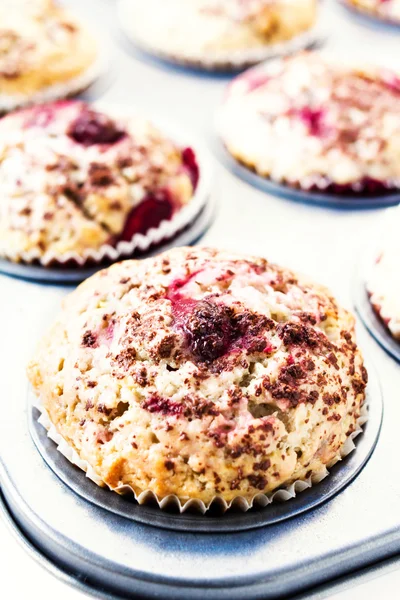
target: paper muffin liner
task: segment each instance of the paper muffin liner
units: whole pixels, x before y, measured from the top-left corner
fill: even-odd
[[[120,241],[115,245],[103,244],[99,249],[87,248],[81,253],[72,251],[61,254],[54,252],[47,252],[43,257],[37,248],[22,252],[14,249],[4,250],[4,257],[14,262],[21,262],[27,264],[38,263],[44,267],[55,266],[53,267],[74,266],[81,267],[95,264],[110,263],[123,258],[131,257],[136,253],[141,253],[172,239],[180,232],[193,223],[205,206],[211,194],[212,166],[209,152],[200,140],[195,139],[156,119],[147,118],[144,114],[143,118],[147,119],[181,148],[189,147],[193,150],[199,170],[199,179],[193,195],[187,204],[177,211],[171,219],[162,221],[157,227],[149,229],[145,234],[136,233],[130,241]],[[93,108],[101,110],[113,109],[115,114],[132,116],[139,113],[130,109],[94,103]]]
[[[188,52],[176,53],[161,49],[147,40],[141,29],[140,23],[136,23],[132,16],[132,0],[119,0],[117,6],[117,14],[120,28],[125,36],[140,49],[162,60],[184,67],[213,72],[236,72],[257,64],[265,60],[294,53],[323,43],[329,33],[324,19],[319,15],[316,24],[306,31],[300,33],[291,39],[256,48],[219,51]]]
[[[57,430],[51,421],[49,415],[40,398],[31,393],[31,404],[41,413],[37,422],[46,429],[47,435],[56,445],[59,452],[70,462],[85,472],[86,477],[99,486],[122,495],[133,495],[139,505],[144,505],[155,501],[160,509],[168,509],[172,507],[179,510],[180,515],[189,509],[193,509],[204,515],[213,506],[218,506],[223,513],[232,508],[246,512],[253,507],[265,507],[274,502],[284,502],[296,497],[300,493],[318,483],[329,476],[329,468],[350,454],[356,447],[354,440],[363,430],[363,426],[368,420],[368,394],[360,411],[360,416],[356,422],[356,428],[346,440],[340,450],[340,455],[327,465],[317,471],[313,471],[312,475],[304,480],[297,480],[286,486],[282,487],[267,494],[257,493],[249,500],[241,495],[228,502],[219,496],[215,496],[207,504],[200,499],[179,497],[172,494],[160,499],[152,490],[146,490],[138,494],[130,485],[122,485],[115,487],[111,487],[103,481],[88,462],[82,459]]]
[[[110,42],[107,36],[102,34],[101,39],[99,33],[92,31],[81,19],[80,21],[85,28],[97,43],[97,58],[87,69],[75,77],[64,82],[60,82],[46,87],[33,93],[27,94],[8,94],[0,93],[0,116],[13,110],[47,102],[68,98],[75,96],[85,91],[98,79],[106,74],[110,66],[110,59],[111,49]]]

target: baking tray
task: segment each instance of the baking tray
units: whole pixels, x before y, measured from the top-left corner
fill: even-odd
[[[46,267],[13,262],[0,257],[0,273],[28,280],[57,284],[72,284],[81,282],[92,275],[99,270],[110,266],[111,262],[104,262],[91,267],[78,268]],[[216,194],[211,194],[208,199],[205,206],[198,215],[195,221],[171,239],[164,243],[154,246],[147,251],[140,253],[136,253],[131,257],[122,257],[118,260],[125,260],[131,258],[148,258],[173,247],[180,246],[192,245],[198,242],[211,225],[216,213]]]
[[[316,192],[309,192],[293,188],[287,185],[280,184],[270,179],[260,176],[254,171],[237,161],[228,151],[222,142],[215,136],[211,143],[213,147],[215,156],[219,159],[222,164],[234,174],[246,182],[269,194],[285,198],[293,201],[335,209],[355,210],[380,208],[396,206],[400,203],[400,192],[377,196],[353,196],[339,195]]]

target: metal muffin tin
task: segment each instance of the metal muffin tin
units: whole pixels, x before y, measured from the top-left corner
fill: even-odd
[[[3,315],[0,354],[2,368],[1,395],[3,417],[0,421],[0,511],[27,551],[53,574],[98,598],[144,598],[220,600],[254,600],[294,595],[324,583],[325,590],[340,578],[355,578],[359,569],[370,570],[371,565],[400,553],[400,475],[396,464],[395,443],[398,437],[400,372],[397,362],[391,359],[360,326],[358,333],[359,344],[372,358],[380,378],[385,406],[382,427],[377,444],[367,463],[352,481],[328,501],[312,507],[305,491],[297,499],[310,509],[300,514],[292,500],[278,506],[290,518],[256,528],[223,532],[177,531],[172,524],[177,515],[165,514],[165,520],[171,519],[172,528],[167,529],[156,524],[157,510],[151,526],[117,514],[79,496],[57,476],[40,455],[29,433],[29,418],[26,405],[26,363],[33,354],[37,339],[57,314],[60,302],[70,288],[0,275],[0,307]],[[305,272],[330,286],[344,304],[351,305],[354,245],[372,238],[379,211],[337,211],[286,201],[243,184],[229,172],[221,168],[218,217],[205,235],[204,243],[228,249],[259,254]],[[187,74],[157,67],[115,47],[118,77],[105,95],[109,102],[130,102],[158,115],[164,107],[165,116],[198,133],[208,132],[213,113],[223,93],[226,82],[221,77]],[[331,1],[332,31],[327,45],[353,43],[374,54],[395,56],[395,48],[387,37],[360,27]],[[370,386],[371,417],[363,434],[356,440],[357,450],[333,470],[330,477],[314,488],[323,494],[324,485],[333,484],[335,476],[345,478],[354,460],[364,462],[379,428],[380,397],[374,372]],[[115,2],[99,0],[67,0],[103,29],[113,21]],[[233,515],[243,523],[259,517],[262,511]],[[150,93],[162,89],[162,96]]]

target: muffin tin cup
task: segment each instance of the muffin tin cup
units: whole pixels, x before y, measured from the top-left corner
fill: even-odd
[[[317,23],[307,31],[300,33],[290,40],[284,41],[267,46],[245,50],[231,50],[216,52],[207,52],[185,53],[179,54],[158,48],[152,44],[143,36],[140,24],[135,29],[135,23],[130,11],[133,3],[129,0],[119,0],[117,7],[117,14],[119,27],[125,39],[138,49],[164,62],[191,69],[212,72],[237,72],[266,60],[279,56],[283,56],[321,45],[327,37],[327,28],[323,15],[319,15]]]
[[[37,249],[25,252],[7,252],[4,263],[8,260],[19,264],[18,275],[21,276],[21,270],[26,267],[32,266],[36,269],[41,268],[43,272],[43,277],[38,273],[38,279],[46,280],[45,272],[47,268],[59,269],[61,281],[63,269],[76,269],[78,280],[80,276],[77,271],[87,268],[95,271],[101,266],[126,258],[145,253],[176,237],[178,233],[194,223],[204,209],[211,194],[213,169],[209,153],[201,141],[178,131],[169,125],[152,118],[148,119],[157,126],[161,132],[169,137],[182,148],[190,147],[194,152],[199,170],[199,180],[195,191],[187,205],[182,208],[169,220],[162,221],[158,227],[149,229],[146,234],[136,233],[130,241],[120,241],[114,246],[104,244],[100,249],[88,248],[82,255],[75,252],[66,252],[61,256],[56,253],[48,252],[45,258],[41,257]],[[119,107],[117,114],[133,115],[134,111]],[[93,107],[102,110],[108,106],[94,103]],[[3,269],[11,274],[12,267]],[[3,270],[0,264],[0,271]]]
[[[242,180],[268,194],[274,195],[294,201],[308,204],[321,206],[334,209],[350,209],[354,210],[361,209],[372,209],[397,206],[400,202],[400,189],[398,192],[375,196],[350,196],[324,193],[321,191],[308,191],[291,187],[262,176],[233,157],[220,139],[213,139],[214,153],[223,165]]]
[[[172,509],[182,514],[188,511],[204,514],[215,509],[220,513],[224,513],[230,509],[234,509],[245,512],[252,508],[263,508],[275,502],[285,502],[297,497],[299,493],[311,488],[329,476],[328,468],[324,467],[318,472],[314,471],[312,475],[306,480],[297,480],[268,494],[258,493],[249,500],[240,496],[229,502],[216,495],[208,504],[198,499],[190,498],[180,498],[174,494],[160,499],[153,491],[148,490],[138,493],[129,485],[114,487],[108,486],[96,473],[89,463],[81,458],[77,453],[56,430],[41,400],[30,393],[28,402],[39,412],[38,423],[44,427],[47,432],[47,436],[54,442],[58,451],[71,463],[86,473],[87,478],[99,486],[108,489],[121,495],[133,496],[139,505],[157,504],[159,508],[167,511]],[[368,421],[369,411],[367,398],[356,424],[356,429],[347,439],[341,449],[339,457],[328,465],[329,469],[357,448],[353,440],[363,431],[363,425]]]
[[[390,354],[395,359],[400,363],[400,343],[393,337],[388,329],[375,311],[370,301],[370,296],[367,289],[368,272],[373,262],[372,254],[368,253],[367,257],[356,271],[354,277],[354,287],[353,291],[354,303],[356,310],[365,326],[370,333],[386,352]]]

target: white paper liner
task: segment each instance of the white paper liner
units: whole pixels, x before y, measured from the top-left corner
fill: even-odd
[[[290,484],[268,494],[257,493],[250,501],[240,495],[229,502],[218,496],[214,497],[208,504],[198,499],[184,499],[172,494],[161,499],[153,492],[148,490],[137,494],[130,485],[122,485],[114,488],[105,483],[97,474],[88,462],[80,458],[78,454],[57,431],[50,419],[49,415],[41,400],[31,393],[32,404],[40,413],[38,421],[47,431],[47,435],[57,446],[58,451],[73,464],[85,472],[86,477],[101,487],[105,487],[122,495],[132,494],[140,506],[155,500],[160,509],[168,508],[172,505],[178,509],[181,514],[190,509],[194,509],[204,515],[213,505],[218,505],[224,513],[231,508],[238,508],[245,513],[254,506],[264,507],[276,501],[284,502],[296,497],[301,492],[320,482],[329,475],[328,467],[324,466],[318,471],[313,471],[312,475],[305,480],[297,480]],[[368,420],[368,394],[361,409],[360,416],[356,422],[356,429],[346,440],[340,450],[340,455],[327,466],[330,468],[357,448],[353,440],[362,432],[362,427]]]
[[[54,84],[30,94],[8,94],[0,93],[0,114],[6,113],[15,109],[71,97],[76,95],[84,91],[88,88],[98,79],[106,73],[110,65],[110,58],[111,48],[109,39],[95,32],[80,19],[82,24],[97,44],[97,58],[85,71],[68,81]]]
[[[15,262],[31,263],[38,262],[44,267],[52,265],[57,266],[65,265],[71,262],[81,267],[88,263],[98,264],[106,261],[111,262],[131,256],[136,252],[144,252],[149,249],[173,238],[194,221],[204,207],[211,193],[211,185],[213,169],[209,153],[201,141],[185,134],[170,125],[150,117],[148,120],[183,149],[188,146],[193,150],[199,170],[199,178],[196,189],[192,197],[186,205],[175,213],[171,219],[162,221],[158,227],[149,229],[146,234],[136,233],[130,241],[120,241],[114,246],[104,244],[98,249],[87,248],[80,254],[72,251],[61,254],[54,252],[48,252],[42,257],[40,250],[36,248],[22,252],[14,249],[4,251],[4,257]],[[118,107],[113,104],[112,109],[115,114],[135,115],[136,110]],[[94,103],[93,107],[99,110],[107,110],[107,105],[100,103]],[[144,114],[143,118],[147,118]]]
[[[269,59],[294,53],[311,47],[324,41],[328,34],[328,30],[320,15],[316,24],[308,30],[300,33],[291,39],[257,48],[220,51],[194,52],[179,53],[169,52],[150,43],[143,34],[140,21],[136,24],[132,14],[132,6],[135,0],[119,0],[117,6],[117,13],[119,25],[125,36],[142,50],[158,58],[183,66],[210,71],[228,71],[235,72]]]

